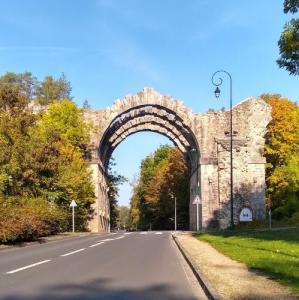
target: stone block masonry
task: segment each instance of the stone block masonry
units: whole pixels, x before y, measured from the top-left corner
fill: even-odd
[[[184,153],[190,168],[190,230],[196,230],[196,206],[192,204],[197,190],[197,179],[199,182],[201,195],[200,214],[200,229],[223,228],[228,227],[230,218],[230,145],[229,139],[230,117],[230,111],[212,112],[202,114],[193,112],[184,106],[182,101],[176,100],[169,96],[164,96],[149,87],[135,95],[130,95],[121,100],[116,100],[112,106],[101,110],[84,110],[85,119],[95,126],[86,156],[91,168],[95,187],[96,201],[94,205],[94,216],[90,223],[90,230],[95,232],[102,231],[110,231],[110,218],[107,182],[105,176],[110,158],[115,148],[129,135],[142,131],[150,131],[159,133],[170,138],[177,147]],[[263,155],[263,151],[267,126],[271,119],[271,108],[261,98],[249,98],[236,105],[233,109],[233,129],[236,133],[233,142],[234,200],[234,222],[239,223],[239,212],[244,207],[251,208],[254,220],[262,220],[265,216],[265,159]]]

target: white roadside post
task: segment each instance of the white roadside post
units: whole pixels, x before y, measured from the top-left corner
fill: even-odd
[[[175,231],[177,231],[177,210],[176,201],[176,197],[174,197],[175,205]]]
[[[193,201],[192,204],[196,205],[196,231],[199,231],[199,209],[200,199],[199,195],[196,195],[196,196]]]
[[[74,234],[75,230],[75,215],[74,208],[78,206],[77,205],[75,201],[73,200],[72,199],[70,206],[71,208],[72,206],[72,231]]]

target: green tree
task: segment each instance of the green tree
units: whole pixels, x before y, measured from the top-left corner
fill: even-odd
[[[85,99],[83,103],[83,109],[90,109],[91,108],[89,103],[87,99]]]
[[[112,169],[116,164],[114,158],[112,157],[109,162],[107,177],[108,186],[109,190],[108,191],[108,195],[110,207],[110,224],[111,228],[115,228],[118,226],[119,214],[118,203],[117,199],[119,195],[119,186],[127,180],[125,177],[112,171]]]
[[[55,101],[66,99],[71,99],[71,90],[72,90],[70,82],[67,80],[64,74],[63,74],[57,79],[56,79],[51,76],[46,76],[44,80],[37,86],[36,91],[36,98],[38,103],[42,105],[47,105],[54,102]]]
[[[41,118],[37,127],[33,128],[30,133],[31,139],[30,150],[32,161],[34,165],[34,171],[32,175],[32,180],[34,183],[35,193],[53,200],[58,204],[68,210],[71,200],[75,200],[78,205],[77,212],[77,216],[81,229],[85,228],[91,212],[91,205],[94,201],[94,192],[91,178],[91,174],[87,164],[84,159],[84,146],[88,143],[90,126],[85,123],[81,110],[70,100],[65,100],[51,104],[46,112]]]
[[[118,225],[119,228],[127,229],[130,228],[130,211],[129,207],[125,206],[119,206],[118,209],[119,212]]]
[[[25,194],[29,192],[28,187],[27,175],[31,172],[31,169],[29,153],[30,135],[29,133],[32,126],[35,126],[36,121],[36,117],[28,106],[29,100],[23,92],[23,90],[17,86],[8,86],[0,87],[0,194],[8,196]]]
[[[136,185],[133,190],[133,194],[131,200],[131,207],[130,211],[132,226],[145,230],[150,228],[155,229],[173,229],[174,225],[174,200],[172,196],[177,197],[178,224],[180,229],[188,228],[189,188],[189,174],[187,165],[184,157],[178,149],[166,145],[158,148],[154,154],[148,156],[142,161],[140,171],[140,177]]]
[[[283,32],[282,32],[278,43],[280,54],[280,56],[277,62],[280,68],[284,68],[292,75],[299,75],[299,19],[294,19],[294,18],[285,24]],[[299,6],[299,0],[284,0],[284,13],[294,13],[298,12]]]
[[[6,86],[18,90],[19,93],[23,93],[26,97],[26,98],[32,100],[35,95],[36,88],[38,84],[37,80],[38,79],[29,72],[19,73],[19,74],[12,72],[8,72],[2,76],[0,76],[0,89]]]

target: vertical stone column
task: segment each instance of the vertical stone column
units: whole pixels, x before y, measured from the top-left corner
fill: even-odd
[[[88,224],[88,229],[92,232],[99,232],[100,227],[99,220],[99,204],[100,200],[99,181],[99,170],[98,163],[92,162],[89,163],[89,169],[90,167],[92,177],[92,181],[94,185],[95,201],[92,205],[93,213],[92,217]]]

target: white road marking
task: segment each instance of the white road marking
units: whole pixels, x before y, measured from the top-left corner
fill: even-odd
[[[123,234],[128,235],[132,234],[132,232],[131,232],[127,232]]]
[[[115,233],[111,233],[111,235],[113,235],[117,234],[116,231]]]
[[[104,244],[104,242],[103,241],[98,243],[88,246],[92,248],[93,247],[95,247],[99,245]]]
[[[149,232],[140,232],[140,234],[147,234]]]
[[[115,240],[124,238],[126,236],[121,236],[116,238],[115,239]]]
[[[161,232],[155,232],[155,234],[160,235],[164,233]]]
[[[115,240],[113,239],[110,238],[102,240],[102,242]]]
[[[59,255],[63,257],[67,256],[80,252],[85,250],[87,248],[81,248],[83,249],[79,249],[65,254],[61,255]]]
[[[21,271],[37,266],[51,261],[52,260],[45,260],[43,261],[42,261],[29,265],[13,270],[12,270],[8,272],[5,273],[7,274],[11,274]]]

